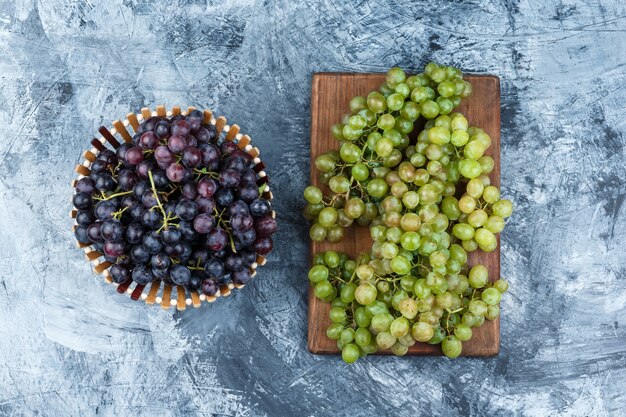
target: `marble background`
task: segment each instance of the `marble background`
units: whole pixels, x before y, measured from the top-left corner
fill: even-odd
[[[154,3],[141,0],[34,0],[0,1],[0,416],[381,416],[626,416],[626,254],[625,164],[626,6],[620,0],[469,0],[454,2],[380,0],[339,1],[205,0]],[[306,350],[307,229],[300,216],[300,194],[309,176],[310,75],[317,71],[381,72],[396,64],[415,71],[431,59],[458,66],[467,72],[495,74],[502,78],[502,192],[518,207],[502,236],[502,269],[512,288],[503,300],[501,354],[489,359],[402,358],[372,357],[348,367],[337,357],[314,356]],[[116,294],[89,270],[69,231],[69,182],[82,149],[98,127],[134,109],[163,103],[209,107],[236,120],[262,150],[272,177],[280,223],[276,248],[257,280],[225,302],[183,313],[145,307]]]

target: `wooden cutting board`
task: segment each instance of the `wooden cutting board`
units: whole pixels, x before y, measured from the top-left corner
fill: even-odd
[[[373,90],[378,89],[385,79],[385,74],[317,73],[312,77],[311,128],[311,183],[321,188],[325,193],[329,190],[318,181],[318,173],[313,162],[318,155],[332,149],[338,149],[338,143],[330,133],[331,126],[341,120],[343,115],[349,111],[349,101],[355,96],[360,95],[365,96]],[[494,159],[495,167],[490,176],[492,184],[499,187],[500,183],[500,82],[497,76],[466,75],[465,79],[473,85],[473,94],[470,98],[464,99],[458,110],[466,116],[471,126],[481,127],[492,137],[492,145],[486,153]],[[308,303],[308,348],[314,354],[335,354],[340,352],[335,342],[326,336],[326,329],[331,323],[328,316],[331,305],[314,297],[312,288],[309,288]],[[493,356],[499,352],[499,319],[492,321],[486,320],[482,327],[473,329],[473,338],[463,344],[462,356]],[[354,258],[361,252],[369,252],[372,243],[368,228],[355,225],[346,230],[345,239],[337,244],[310,242],[310,259],[316,253],[332,249],[345,252]],[[469,257],[470,265],[481,263],[488,266],[490,281],[498,280],[500,273],[500,250],[499,246],[493,253],[473,252]],[[424,343],[417,343],[408,350],[408,355],[442,355],[440,345],[431,345]],[[417,125],[412,134],[416,135],[420,130]],[[391,354],[388,350],[379,354]]]

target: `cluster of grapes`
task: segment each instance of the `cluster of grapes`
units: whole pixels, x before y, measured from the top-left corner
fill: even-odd
[[[489,253],[497,248],[496,234],[504,228],[504,219],[512,214],[512,202],[500,198],[499,189],[491,184],[488,174],[494,169],[494,159],[484,154],[491,144],[491,138],[480,128],[470,127],[466,118],[452,110],[473,91],[458,69],[430,63],[422,74],[407,77],[400,68],[392,68],[380,90],[363,97],[355,97],[350,103],[351,114],[346,116],[343,124],[333,126],[332,133],[341,143],[340,149],[317,156],[315,163],[321,182],[329,186],[330,194],[325,196],[318,187],[310,186],[305,189],[305,217],[314,222],[309,231],[312,241],[340,242],[343,238],[345,229],[353,224],[368,225],[373,242],[370,254],[362,254],[356,262],[332,251],[316,255],[309,277],[315,288],[315,296],[333,304],[328,337],[337,340],[346,362],[353,362],[361,355],[389,348],[397,355],[403,355],[415,341],[442,344],[443,353],[454,358],[461,353],[462,343],[472,336],[471,328],[498,316],[500,295],[508,285],[501,279],[490,285],[486,266],[476,265],[468,270],[468,253],[480,249]],[[427,119],[414,144],[408,137],[420,117]]]
[[[168,118],[154,117],[145,120],[131,142],[120,145],[115,152],[107,149],[100,152],[90,167],[91,173],[77,181],[72,202],[77,210],[75,236],[79,242],[90,244],[111,263],[110,274],[115,283],[123,283],[131,279],[142,286],[158,279],[167,283],[186,286],[190,291],[198,291],[213,297],[223,284],[246,284],[251,278],[250,266],[256,261],[257,254],[267,255],[273,248],[271,236],[277,228],[269,202],[261,196],[251,156],[238,148],[234,142],[220,139],[214,126],[203,122],[204,114],[196,109],[187,115]]]

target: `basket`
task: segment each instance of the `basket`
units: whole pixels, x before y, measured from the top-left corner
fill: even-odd
[[[128,294],[133,301],[141,300],[150,305],[159,305],[166,310],[174,306],[179,310],[185,310],[187,306],[201,307],[203,303],[212,303],[218,298],[230,295],[234,289],[240,289],[245,286],[232,283],[220,286],[219,291],[213,296],[207,296],[194,291],[189,291],[186,287],[179,285],[172,286],[158,279],[146,285],[140,285],[134,282],[132,278],[121,284],[114,283],[109,274],[109,269],[113,264],[106,261],[103,254],[99,252],[90,244],[77,242],[77,247],[84,251],[86,260],[91,263],[93,269],[96,273],[104,276],[104,281],[116,287],[119,294]],[[106,149],[116,149],[123,142],[131,142],[133,134],[137,132],[141,122],[151,117],[168,117],[187,114],[196,108],[188,107],[187,111],[181,111],[180,107],[175,106],[169,111],[163,106],[157,106],[155,112],[148,108],[142,108],[139,114],[129,113],[124,120],[116,120],[112,122],[113,127],[109,129],[103,126],[99,128],[100,138],[91,139],[92,148],[82,153],[84,161],[74,168],[79,177],[71,182],[71,186],[75,187],[77,180],[90,174],[91,163],[96,160],[98,153]],[[262,197],[270,201],[274,198],[269,187],[269,179],[265,171],[265,167],[259,156],[260,152],[258,148],[252,146],[250,136],[240,133],[240,127],[236,124],[228,125],[227,120],[223,115],[215,118],[211,110],[204,110],[203,124],[211,124],[215,126],[219,140],[233,141],[253,158],[253,169],[257,176],[257,184],[264,187]],[[266,263],[265,257],[257,254],[256,262],[251,265],[251,274],[253,278],[256,274],[256,269]],[[70,213],[71,218],[75,219],[78,210],[73,209]],[[74,220],[73,231],[78,226]],[[270,213],[275,218],[275,211]]]

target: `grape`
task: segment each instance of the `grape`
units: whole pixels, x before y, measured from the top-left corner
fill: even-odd
[[[457,337],[453,335],[449,335],[443,339],[442,344],[442,350],[445,355],[450,358],[454,358],[458,357],[461,353],[462,349],[462,343]]]

